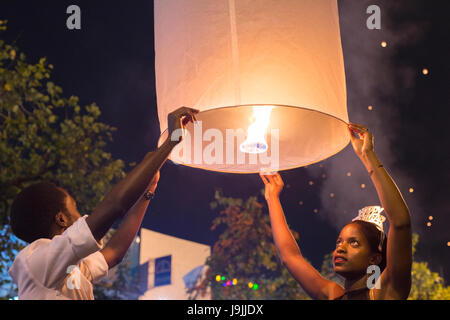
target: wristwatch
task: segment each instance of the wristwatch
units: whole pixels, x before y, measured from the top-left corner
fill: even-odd
[[[144,196],[147,200],[151,200],[154,196],[155,194],[152,192],[148,190],[147,190],[144,195]]]

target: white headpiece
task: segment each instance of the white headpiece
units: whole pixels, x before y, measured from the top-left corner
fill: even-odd
[[[378,230],[384,232],[383,227],[383,223],[386,219],[386,217],[380,214],[384,209],[379,206],[367,206],[359,210],[358,216],[353,219],[352,220],[352,221],[359,220],[369,222],[375,224]]]

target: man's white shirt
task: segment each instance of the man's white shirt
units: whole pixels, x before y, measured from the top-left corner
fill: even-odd
[[[93,300],[93,284],[108,273],[108,265],[103,255],[100,251],[103,242],[97,242],[87,224],[85,215],[77,220],[62,234],[49,239],[39,239],[33,242],[20,251],[9,270],[10,275],[18,287],[19,299],[62,300]]]

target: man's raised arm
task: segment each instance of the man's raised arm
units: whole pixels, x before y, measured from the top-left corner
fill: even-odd
[[[108,192],[103,200],[86,219],[86,221],[95,239],[98,241],[102,238],[117,219],[123,217],[126,213],[136,202],[148,186],[150,182],[169,156],[173,148],[181,141],[181,137],[171,140],[172,135],[176,130],[184,127],[189,121],[193,121],[198,110],[185,107],[181,107],[168,115],[169,133],[168,137],[164,143],[155,151],[147,154],[141,162],[123,179]]]

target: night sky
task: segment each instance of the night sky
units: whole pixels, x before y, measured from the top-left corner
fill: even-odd
[[[432,270],[438,272],[450,282],[450,242],[449,227],[450,217],[449,84],[449,63],[450,5],[448,1],[415,1],[411,0],[379,1],[345,0],[339,2],[341,32],[346,72],[349,121],[366,125],[374,133],[376,153],[399,187],[411,211],[414,230],[421,237],[415,259],[428,261]],[[0,5],[0,19],[8,19],[8,31],[0,36],[10,42],[14,41],[33,63],[43,56],[54,66],[52,81],[62,87],[66,96],[78,95],[82,105],[96,102],[103,111],[100,120],[118,128],[108,150],[116,157],[128,162],[140,161],[145,153],[154,149],[160,134],[156,105],[153,30],[153,1],[116,2],[108,1],[1,1]],[[357,210],[363,206],[380,204],[376,192],[365,169],[349,145],[339,154],[315,165],[281,172],[286,185],[281,197],[288,224],[301,235],[299,244],[304,255],[319,269],[324,255],[332,251],[340,228],[357,214]],[[258,175],[238,175],[210,172],[176,165],[168,161],[163,167],[157,193],[144,220],[144,227],[174,236],[211,245],[217,240],[218,232],[210,231],[211,220],[219,213],[208,208],[216,189],[221,189],[225,195],[242,198],[260,194],[263,184]],[[66,7],[76,3],[81,9],[81,30],[67,30],[66,25]],[[368,30],[366,26],[366,7],[376,3],[381,9],[381,30]],[[430,73],[423,75],[424,67]]]

